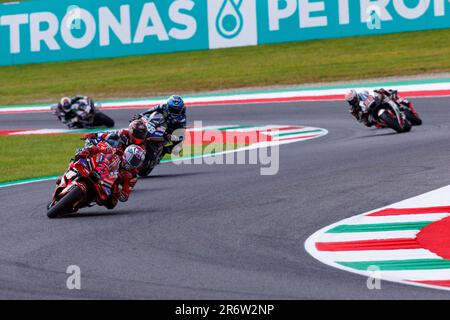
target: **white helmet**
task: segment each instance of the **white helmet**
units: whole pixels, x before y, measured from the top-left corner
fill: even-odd
[[[145,152],[143,148],[137,145],[130,145],[130,146],[126,148],[122,157],[122,167],[126,170],[130,170],[137,169],[142,166],[143,163],[145,159]]]
[[[350,104],[353,105],[358,102],[358,92],[357,94],[356,90],[353,89],[348,92],[347,92],[345,96],[345,100]]]
[[[71,104],[71,99],[68,97],[63,97],[62,99],[61,97],[60,103],[61,107],[66,110],[68,110],[70,108]]]

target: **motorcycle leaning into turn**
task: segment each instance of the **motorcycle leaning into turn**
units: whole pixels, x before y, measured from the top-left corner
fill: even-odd
[[[143,116],[142,119],[146,122],[147,130],[148,130],[147,137],[145,141],[146,157],[143,165],[139,173],[139,177],[144,177],[149,176],[152,171],[156,167],[167,152],[169,150],[176,144],[180,143],[184,140],[184,136],[178,136],[167,133],[168,125],[162,114],[157,112],[147,116]]]

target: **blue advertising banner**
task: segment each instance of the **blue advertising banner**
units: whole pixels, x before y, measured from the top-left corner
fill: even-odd
[[[71,60],[102,58],[170,52],[210,49],[306,40],[433,29],[450,28],[450,0],[159,0],[155,1],[143,0],[35,0],[0,4],[0,65],[8,65]]]

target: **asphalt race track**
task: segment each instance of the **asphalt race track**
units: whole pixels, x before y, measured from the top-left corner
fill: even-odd
[[[336,102],[197,107],[189,109],[189,121],[202,120],[204,125],[253,124],[305,125],[328,129],[329,135],[318,139],[281,146],[280,172],[274,176],[261,176],[259,165],[184,165],[164,164],[157,168],[151,178],[141,180],[130,201],[111,211],[96,207],[84,210],[77,217],[49,220],[46,216],[45,208],[55,182],[44,182],[0,189],[0,298],[138,298],[161,299],[416,299],[448,299],[449,292],[386,282],[382,282],[382,290],[367,290],[366,278],[330,267],[317,261],[304,250],[304,240],[318,229],[345,218],[393,203],[450,184],[449,163],[449,98],[414,99],[417,109],[424,120],[424,125],[407,134],[396,134],[389,130],[368,129],[354,121],[343,104]],[[50,113],[0,116],[0,129],[23,128],[62,128]],[[67,290],[66,285],[66,267],[77,264],[81,269],[81,290]],[[134,110],[106,112],[117,120],[118,126],[125,126]]]

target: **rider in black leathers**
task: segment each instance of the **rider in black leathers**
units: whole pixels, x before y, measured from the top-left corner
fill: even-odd
[[[60,101],[54,108],[53,112],[58,118],[62,122],[70,128],[78,128],[79,124],[76,122],[72,122],[71,120],[81,115],[82,116],[84,115],[85,111],[88,106],[92,109],[94,108],[94,101],[90,98],[86,96],[76,96],[72,98],[63,97]]]

